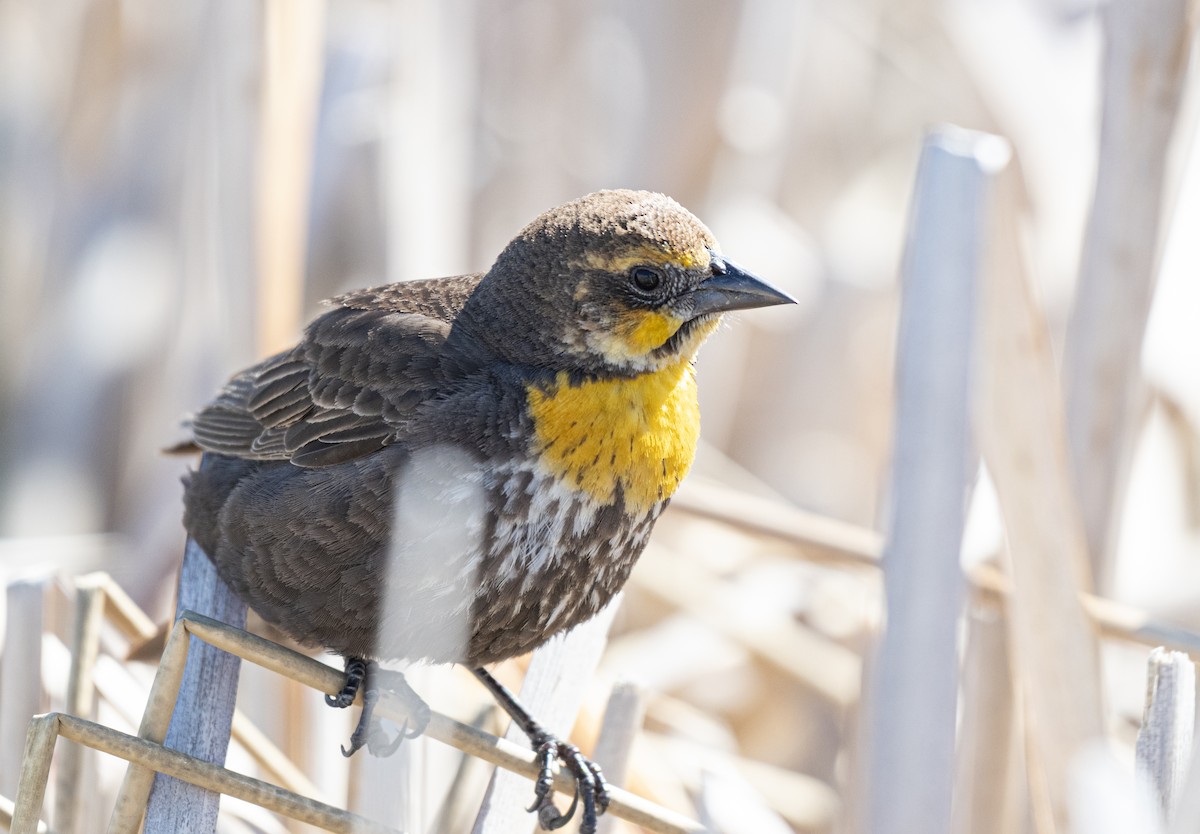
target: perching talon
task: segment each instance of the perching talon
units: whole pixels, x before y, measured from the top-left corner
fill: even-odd
[[[375,661],[365,661],[360,658],[346,658],[346,684],[336,696],[326,696],[326,702],[331,706],[343,708],[353,702],[360,688],[362,692],[362,710],[357,724],[351,736],[349,748],[343,746],[340,751],[348,758],[365,746],[373,756],[385,757],[393,754],[405,738],[414,738],[423,733],[432,716],[428,706],[407,683],[402,673],[391,670],[381,669]],[[377,703],[385,690],[401,698],[408,712],[408,717],[397,734],[392,738],[383,730],[374,714]]]

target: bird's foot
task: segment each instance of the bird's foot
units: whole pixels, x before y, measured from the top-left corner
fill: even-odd
[[[608,785],[603,776],[600,766],[583,756],[579,748],[541,730],[530,737],[539,765],[539,774],[535,784],[535,801],[527,810],[536,813],[541,827],[547,830],[554,830],[568,824],[582,800],[583,816],[579,830],[580,834],[596,834],[598,816],[604,813],[609,804]],[[566,812],[560,812],[551,799],[553,792],[553,764],[556,760],[574,775],[576,784],[575,794]]]
[[[369,662],[361,658],[353,657],[346,657],[345,662],[345,681],[341,690],[335,695],[325,695],[325,700],[328,706],[343,709],[349,707],[354,701],[367,673]]]
[[[568,824],[582,800],[584,811],[579,834],[595,834],[598,816],[604,813],[609,803],[608,785],[599,766],[582,755],[577,747],[561,740],[544,730],[513,694],[483,667],[475,667],[471,671],[491,693],[498,703],[530,739],[539,767],[539,774],[535,784],[535,801],[528,811],[537,813],[539,823],[543,829],[553,830]],[[553,764],[556,760],[574,775],[576,784],[574,797],[566,812],[560,812],[551,801],[553,789]]]
[[[393,754],[405,738],[416,738],[426,729],[431,717],[430,708],[408,684],[402,673],[380,668],[376,662],[351,657],[346,659],[345,669],[346,681],[342,689],[334,696],[326,695],[326,704],[339,708],[346,708],[353,703],[361,688],[363,698],[361,715],[350,739],[350,746],[341,748],[343,755],[349,757],[365,746],[373,756],[384,757]],[[375,708],[384,690],[396,695],[404,702],[408,715],[397,734],[390,738],[374,715]]]

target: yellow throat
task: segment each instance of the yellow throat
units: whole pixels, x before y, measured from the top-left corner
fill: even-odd
[[[673,493],[691,466],[699,433],[699,413],[694,369],[690,361],[684,360],[665,368],[630,379],[597,380],[570,385],[567,374],[561,372],[549,387],[529,386],[526,397],[535,428],[535,451],[551,473],[604,504],[613,501],[619,485],[627,511],[644,512]]]

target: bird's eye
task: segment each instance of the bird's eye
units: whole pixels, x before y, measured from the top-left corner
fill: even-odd
[[[645,266],[637,266],[631,272],[631,278],[634,285],[640,290],[644,292],[651,292],[659,288],[663,280],[663,276],[660,270]]]

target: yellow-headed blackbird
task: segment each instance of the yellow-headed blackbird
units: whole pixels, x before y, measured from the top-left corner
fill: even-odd
[[[229,586],[265,619],[300,641],[331,649],[347,658],[346,687],[330,704],[348,706],[367,675],[363,713],[350,749],[387,753],[395,746],[370,722],[369,708],[378,696],[373,659],[421,659],[468,664],[530,736],[544,768],[534,805],[544,826],[565,821],[549,801],[550,762],[558,758],[576,774],[588,831],[607,802],[603,777],[577,750],[548,734],[481,666],[529,651],[598,613],[622,587],[657,518],[692,463],[700,425],[693,358],[724,312],[790,302],[789,298],[724,258],[708,228],[674,201],[660,194],[620,190],[594,193],[543,213],[516,236],[486,273],[389,285],[343,295],[307,328],[299,344],[237,375],[192,422],[194,442],[207,453],[200,470],[187,478],[185,526]]]

